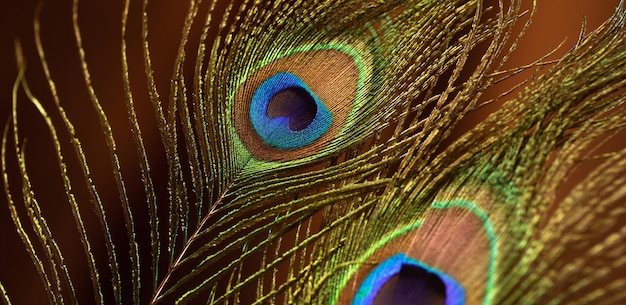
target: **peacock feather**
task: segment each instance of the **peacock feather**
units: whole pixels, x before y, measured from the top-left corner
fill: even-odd
[[[524,40],[551,1],[430,0],[376,1],[269,1],[223,0],[93,2],[76,0],[20,4],[9,29],[1,47],[14,51],[3,56],[3,102],[2,171],[6,203],[2,203],[2,265],[0,293],[5,304],[456,304],[626,304],[626,104],[626,16],[623,1],[605,1],[613,15],[591,27],[577,19],[579,36],[561,37],[523,62],[516,61],[532,42]],[[548,19],[565,20],[570,0]]]

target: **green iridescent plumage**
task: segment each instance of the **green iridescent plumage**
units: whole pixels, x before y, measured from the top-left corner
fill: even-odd
[[[550,53],[521,68],[505,68],[542,3],[482,1],[274,1],[190,1],[176,24],[178,44],[165,49],[159,40],[158,2],[152,1],[115,3],[116,17],[101,28],[112,29],[114,44],[99,49],[97,30],[84,26],[90,13],[85,3],[74,0],[67,26],[72,55],[65,71],[55,64],[54,41],[46,39],[46,4],[36,11],[32,44],[20,36],[14,47],[18,71],[12,89],[12,107],[3,133],[2,166],[8,228],[1,234],[16,240],[11,251],[28,257],[23,277],[41,282],[38,300],[56,304],[74,303],[351,304],[358,292],[385,303],[383,292],[403,278],[378,272],[376,266],[399,253],[421,264],[430,274],[451,276],[462,288],[465,304],[618,304],[625,301],[626,232],[626,151],[622,129],[626,123],[626,14],[620,1],[613,16],[594,31],[581,34],[575,46],[556,61]],[[0,294],[6,303],[30,300],[11,280],[11,274],[0,273]],[[485,93],[528,69],[536,71],[533,76],[488,98]],[[317,118],[327,128],[300,142],[298,138]],[[429,300],[457,298],[434,289],[427,292]],[[299,130],[287,130],[287,121],[305,117]],[[101,50],[115,60],[114,74],[101,75],[110,65]],[[38,157],[52,162],[51,168],[38,168]],[[376,276],[394,276],[378,288]],[[66,196],[50,197],[45,184]],[[488,107],[489,116],[470,122]],[[288,150],[275,141],[294,141]],[[320,102],[330,114],[318,117],[319,112]],[[259,126],[278,128],[263,134]],[[35,158],[32,150],[44,152]]]

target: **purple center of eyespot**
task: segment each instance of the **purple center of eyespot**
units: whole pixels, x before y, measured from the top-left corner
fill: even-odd
[[[446,287],[442,280],[435,274],[415,265],[403,264],[399,273],[391,277],[381,288],[374,299],[373,305],[387,305],[391,304],[398,305],[415,305],[419,304],[438,305],[443,305],[446,298]]]
[[[301,131],[311,124],[317,113],[317,106],[315,100],[306,89],[299,87],[288,87],[276,93],[270,100],[267,107],[267,116],[272,119],[280,117],[288,117],[289,119],[288,126],[291,131]]]

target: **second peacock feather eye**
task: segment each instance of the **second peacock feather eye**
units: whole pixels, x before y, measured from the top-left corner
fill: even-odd
[[[426,304],[459,305],[465,304],[465,292],[461,285],[452,277],[421,262],[407,256],[403,253],[399,253],[380,263],[367,277],[362,283],[353,300],[352,305],[404,304]]]
[[[252,97],[249,114],[252,127],[265,144],[280,149],[294,149],[308,145],[320,138],[330,128],[332,121],[332,115],[328,109],[303,81],[294,74],[285,72],[279,72],[265,80],[257,89]]]

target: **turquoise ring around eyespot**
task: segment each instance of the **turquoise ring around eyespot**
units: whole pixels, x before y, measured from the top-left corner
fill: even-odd
[[[312,143],[323,135],[329,128],[332,122],[332,114],[302,80],[293,74],[285,72],[279,72],[266,79],[257,89],[252,98],[250,106],[250,120],[253,128],[266,144],[281,149],[290,149],[299,148]]]

